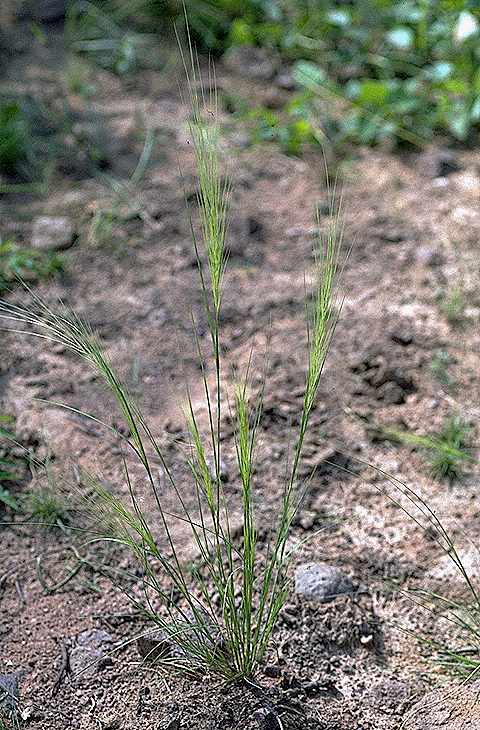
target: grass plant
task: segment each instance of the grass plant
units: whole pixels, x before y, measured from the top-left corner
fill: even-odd
[[[445,298],[443,298],[440,304],[440,308],[448,322],[452,327],[461,328],[465,323],[465,309],[467,304],[464,292],[462,286],[454,286],[446,294]]]
[[[64,267],[61,256],[53,252],[45,252],[19,245],[9,239],[4,241],[0,240],[0,293],[4,292],[12,286],[19,279],[27,280],[31,282],[48,278],[62,271]]]
[[[443,629],[432,636],[416,631],[408,630],[428,651],[433,652],[435,661],[451,674],[458,675],[469,681],[478,678],[480,671],[480,587],[478,583],[478,577],[465,557],[465,549],[460,547],[458,540],[446,523],[429,504],[429,500],[411,488],[405,483],[380,469],[376,469],[389,483],[391,488],[384,489],[388,496],[405,514],[411,521],[423,530],[439,549],[441,554],[448,558],[464,589],[462,594],[451,593],[450,586],[451,580],[447,580],[443,589],[412,588],[405,591],[406,595],[416,604],[435,618],[443,622]],[[477,546],[472,543],[467,547],[467,552],[478,550]]]
[[[62,527],[68,523],[69,519],[69,514],[66,502],[57,486],[54,482],[52,476],[47,472],[47,481],[27,491],[22,500],[22,505],[23,511],[27,513],[29,519],[35,523],[49,528],[54,527]]]
[[[10,428],[13,422],[13,418],[4,414],[0,414],[0,503],[14,510],[18,509],[18,502],[12,495],[7,487],[8,485],[17,481],[19,477],[17,460],[11,455],[9,447],[13,438]]]
[[[456,415],[446,418],[439,432],[432,436],[419,435],[393,428],[382,428],[382,433],[385,437],[404,444],[423,449],[429,457],[431,476],[436,479],[445,479],[452,482],[458,479],[462,476],[465,465],[474,461],[469,447],[472,426],[459,416]]]
[[[341,224],[336,216],[327,233],[317,241],[316,262],[317,284],[307,306],[308,350],[303,405],[278,514],[266,554],[259,547],[254,466],[261,427],[264,382],[255,394],[251,386],[251,364],[230,390],[225,378],[222,354],[221,312],[227,261],[226,242],[231,191],[222,169],[217,122],[217,99],[213,75],[209,78],[208,95],[199,83],[197,61],[193,52],[184,59],[192,108],[189,129],[197,167],[199,226],[192,220],[191,228],[209,337],[207,352],[194,327],[208,422],[206,429],[187,390],[185,411],[190,440],[186,455],[192,482],[188,488],[177,481],[164,451],[139,407],[120,378],[90,327],[72,312],[65,309],[55,311],[32,292],[31,307],[0,301],[0,316],[12,323],[10,329],[60,343],[88,363],[102,378],[113,395],[127,427],[128,436],[117,434],[125,448],[123,463],[130,501],[119,498],[94,475],[82,471],[85,504],[97,523],[99,536],[127,548],[142,567],[144,599],[128,594],[135,605],[146,613],[155,628],[161,628],[178,649],[159,660],[169,667],[190,672],[212,671],[228,679],[252,676],[263,657],[289,589],[288,567],[291,556],[287,544],[290,528],[305,492],[298,473],[305,439],[330,344],[340,309],[335,286],[340,267]],[[226,495],[222,479],[223,417],[229,409],[235,424],[234,442],[242,522],[241,539],[234,539],[231,528],[232,499]],[[175,538],[175,524],[186,526],[201,557],[202,568],[192,572],[183,564]],[[144,497],[132,477],[129,454],[139,461],[156,507],[155,520],[142,506]],[[159,460],[176,504],[175,514],[166,508],[155,476]]]

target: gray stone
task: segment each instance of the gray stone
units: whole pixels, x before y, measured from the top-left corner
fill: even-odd
[[[8,674],[0,674],[0,708],[8,713],[12,713],[16,711],[19,700],[19,691],[18,676],[15,672]]]
[[[239,75],[258,80],[269,80],[273,78],[279,66],[279,58],[270,53],[265,49],[253,46],[244,45],[232,48],[223,56],[224,62],[228,69]]]
[[[71,672],[74,676],[81,675],[85,677],[90,677],[95,674],[99,663],[104,657],[104,652],[100,649],[90,649],[86,647],[78,646],[72,649],[69,656],[69,663]]]
[[[84,631],[77,636],[75,645],[70,652],[69,657],[69,661],[70,669],[73,675],[79,675],[87,677],[94,675],[98,667],[105,664],[106,654],[110,650],[113,639],[109,633],[105,631],[97,629]]]
[[[423,176],[434,178],[443,178],[450,174],[459,170],[460,166],[453,151],[446,148],[433,148],[424,152],[418,156],[417,167]]]
[[[58,20],[65,17],[66,9],[66,0],[34,0],[36,1],[31,3],[32,9],[31,14],[33,18],[42,22],[48,22]]]
[[[187,656],[187,650],[181,646],[182,639],[194,643],[200,643],[214,649],[223,647],[222,637],[218,627],[206,611],[199,609],[200,616],[195,619],[192,611],[188,609],[183,617],[179,614],[178,621],[162,628],[155,628],[141,636],[137,638],[137,648],[140,655],[145,661],[154,662],[161,658],[183,657]]]
[[[138,652],[144,661],[153,662],[161,658],[177,656],[182,656],[181,650],[168,633],[162,629],[155,629],[145,634],[138,637],[136,641]]]
[[[375,710],[382,711],[400,712],[407,707],[410,699],[414,694],[412,687],[405,682],[394,678],[386,678],[377,682],[365,693],[364,698],[366,705]]]
[[[294,78],[291,72],[287,70],[282,72],[278,73],[275,79],[275,83],[281,88],[290,91],[296,89],[296,83]]]
[[[469,685],[452,685],[432,691],[425,695],[404,717],[404,726],[410,730],[480,730],[480,682],[475,682]]]
[[[229,479],[229,474],[228,467],[223,459],[220,459],[220,480],[224,483],[228,483]],[[207,457],[206,461],[211,479],[214,481],[216,480],[216,472],[214,460]]]
[[[350,578],[339,569],[326,563],[320,562],[305,564],[298,566],[295,572],[295,591],[297,595],[303,598],[323,603],[331,601],[338,595],[348,593],[353,593],[355,589],[354,585]]]
[[[81,646],[98,649],[103,647],[107,644],[111,644],[113,640],[111,635],[106,631],[99,629],[93,629],[91,630],[87,630],[78,635],[76,643]]]
[[[462,573],[450,554],[445,553],[438,561],[425,575],[425,582],[432,590],[450,599],[471,597],[470,590]],[[479,588],[478,576],[480,575],[480,550],[473,545],[460,546],[456,546],[457,553],[466,572],[472,581],[475,588]]]
[[[433,247],[429,246],[422,246],[417,249],[415,255],[416,261],[422,265],[434,268],[440,266],[444,261],[442,253],[437,249]]]
[[[254,711],[253,716],[254,719],[262,730],[272,730],[279,727],[276,714],[268,707],[262,707]]]
[[[73,243],[75,239],[75,233],[73,224],[70,218],[66,217],[59,217],[43,216],[34,221],[32,234],[31,245],[34,248],[46,251],[55,251],[64,250],[70,247]]]

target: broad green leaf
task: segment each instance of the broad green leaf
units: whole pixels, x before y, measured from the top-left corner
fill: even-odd
[[[357,97],[357,101],[362,104],[380,107],[386,104],[390,94],[389,86],[385,81],[373,80],[366,80],[360,83],[359,92]]]
[[[293,68],[293,76],[296,82],[305,87],[311,89],[315,89],[324,84],[327,78],[325,72],[317,65],[311,62],[301,60],[296,63]]]

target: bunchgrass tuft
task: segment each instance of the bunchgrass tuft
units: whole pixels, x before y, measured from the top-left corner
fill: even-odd
[[[47,468],[46,477],[46,482],[38,484],[34,487],[30,489],[23,495],[22,502],[23,511],[27,514],[29,520],[36,524],[49,528],[65,526],[69,521],[70,517],[68,507],[61,489],[58,488],[53,477]]]
[[[208,423],[204,425],[188,392],[185,409],[189,438],[186,457],[191,476],[190,486],[177,482],[168,459],[140,409],[117,374],[92,329],[75,314],[65,309],[57,312],[32,293],[32,306],[26,307],[0,301],[0,316],[13,323],[13,330],[60,343],[87,362],[100,375],[115,398],[130,435],[117,434],[125,448],[123,464],[129,500],[119,498],[95,476],[82,471],[80,478],[86,506],[96,521],[98,535],[128,549],[142,567],[144,600],[127,592],[130,599],[175,645],[177,650],[156,660],[173,669],[202,673],[210,670],[228,679],[252,676],[263,658],[290,586],[288,568],[292,553],[286,548],[291,527],[305,491],[298,475],[303,446],[341,303],[336,299],[335,286],[340,269],[339,255],[342,231],[336,216],[327,234],[316,242],[316,289],[307,303],[308,327],[308,348],[304,398],[298,431],[278,513],[266,553],[259,549],[255,472],[257,446],[262,423],[263,382],[258,393],[251,390],[250,365],[230,393],[223,374],[221,316],[225,271],[230,187],[222,170],[216,111],[216,92],[207,95],[199,81],[197,60],[192,51],[185,65],[192,108],[189,126],[198,174],[199,236],[194,220],[191,227],[209,333],[209,349],[206,353],[195,332]],[[227,408],[235,424],[234,439],[242,525],[240,537],[234,537],[231,525],[234,497],[225,493],[222,479],[223,417]],[[193,571],[182,562],[174,531],[178,522],[189,529],[191,539],[200,556],[199,567]],[[144,495],[131,477],[130,454],[140,462],[157,511],[154,519],[142,506]],[[177,504],[174,513],[167,509],[157,484],[158,460]],[[209,88],[215,87],[211,76]]]

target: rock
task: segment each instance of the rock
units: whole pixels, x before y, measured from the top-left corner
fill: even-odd
[[[439,266],[443,264],[444,259],[442,253],[437,249],[433,247],[429,246],[422,246],[416,250],[415,257],[417,262],[425,266],[434,268]]]
[[[267,81],[273,78],[279,66],[279,61],[277,57],[270,53],[265,49],[253,46],[245,45],[232,48],[223,56],[223,60],[227,68],[236,74],[257,80],[262,80]]]
[[[353,593],[355,589],[354,585],[350,578],[339,569],[326,563],[319,562],[305,564],[298,566],[295,572],[295,593],[299,596],[303,598],[323,603],[329,602],[339,595],[346,593]]]
[[[418,702],[411,709],[404,717],[404,726],[410,730],[480,730],[480,682],[476,681],[468,685],[452,685],[429,692]]]
[[[256,710],[253,714],[253,719],[257,722],[259,727],[263,730],[278,730],[279,725],[278,723],[276,714],[268,707],[263,707]]]
[[[279,72],[275,78],[276,85],[282,89],[289,91],[296,89],[296,83],[294,78],[291,72],[287,70],[284,70]]]
[[[155,629],[147,634],[138,637],[136,642],[138,651],[144,661],[155,662],[157,659],[176,656],[183,656],[180,649],[171,638],[167,632],[162,629]]]
[[[413,694],[412,688],[406,682],[393,678],[388,678],[380,680],[376,683],[365,693],[364,698],[365,702],[371,708],[383,712],[387,711],[390,713],[401,712],[405,709],[409,699]]]
[[[192,610],[188,609],[185,613],[183,627],[181,624],[182,618],[179,613],[177,624],[162,628],[156,628],[137,639],[137,648],[142,659],[153,662],[160,658],[173,657],[186,657],[186,651],[175,640],[176,635],[181,641],[180,630],[183,630],[183,636],[191,642],[200,642],[205,645],[209,645],[212,649],[219,648],[223,645],[221,633],[218,627],[207,612],[200,609],[205,627],[203,631],[199,624],[199,618],[195,621]]]
[[[229,472],[226,463],[223,459],[220,459],[220,480],[224,483],[228,483],[229,479]],[[210,477],[214,482],[216,479],[215,464],[213,459],[207,458],[206,461],[209,471]]]
[[[236,259],[241,259],[253,262],[260,259],[263,252],[259,246],[265,239],[265,230],[262,223],[252,216],[249,216],[235,219],[231,222],[228,239],[226,246],[227,251],[230,257]]]
[[[15,672],[8,674],[0,674],[0,709],[8,713],[13,713],[16,711],[19,701],[19,691],[18,676]]]
[[[64,18],[66,13],[66,0],[29,0],[21,7],[21,15],[29,17],[40,22],[52,22]]]
[[[313,238],[318,232],[318,227],[306,226],[301,225],[297,225],[291,227],[287,229],[285,234],[287,238],[293,239],[302,238],[307,238],[305,239]]]
[[[46,251],[56,251],[68,249],[73,243],[75,239],[75,234],[73,224],[70,218],[66,217],[55,217],[46,216],[35,219],[33,226],[31,245],[34,248]]]
[[[113,640],[111,636],[108,632],[97,629],[85,631],[78,635],[75,646],[70,652],[69,659],[70,669],[73,675],[93,676],[99,666],[105,665],[107,659],[106,654],[110,650]]]
[[[400,345],[405,346],[410,345],[413,341],[413,336],[412,332],[408,329],[401,329],[399,328],[391,332],[390,337],[393,342]]]
[[[394,382],[388,381],[378,388],[377,394],[377,398],[382,401],[387,405],[399,405],[405,403],[405,392],[400,385]]]
[[[264,672],[265,676],[273,678],[278,678],[281,674],[281,668],[277,665],[273,664],[269,664],[264,667]]]
[[[473,171],[465,171],[465,172],[457,176],[456,183],[463,191],[477,195],[480,190],[480,179],[478,175]]]
[[[443,178],[456,171],[460,170],[460,166],[453,151],[446,148],[432,148],[419,155],[417,159],[417,168],[424,177],[435,178]]]
[[[170,719],[162,726],[161,730],[180,730],[181,726],[180,719],[177,717]]]
[[[462,574],[454,561],[450,555],[444,554],[440,559],[435,567],[431,568],[425,575],[425,583],[431,585],[431,589],[449,598],[457,598],[471,596],[468,586]],[[478,550],[475,546],[467,546],[463,548],[457,545],[456,548],[458,555],[466,572],[476,589],[480,587],[476,577],[480,575],[480,554]]]

